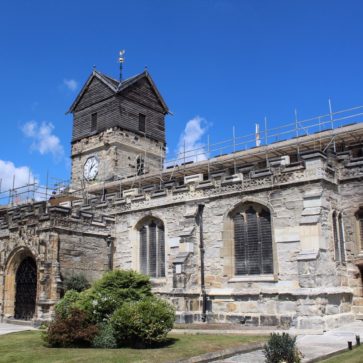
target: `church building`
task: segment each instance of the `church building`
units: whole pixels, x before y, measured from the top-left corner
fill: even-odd
[[[52,319],[55,305],[62,295],[64,278],[73,274],[83,274],[90,282],[100,278],[104,272],[114,269],[132,269],[150,276],[154,292],[171,302],[177,309],[177,322],[235,323],[241,326],[263,326],[329,329],[355,319],[363,319],[363,123],[341,123],[342,117],[332,114],[329,123],[320,123],[318,128],[302,128],[298,134],[270,142],[256,136],[255,144],[218,155],[210,153],[202,158],[181,157],[172,164],[166,164],[165,117],[170,111],[147,70],[121,82],[94,70],[69,109],[74,118],[71,144],[72,172],[70,186],[47,201],[28,201],[0,208],[0,312],[2,321],[27,320],[35,324]]]

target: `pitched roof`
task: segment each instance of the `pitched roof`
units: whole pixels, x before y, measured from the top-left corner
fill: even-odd
[[[70,107],[67,113],[72,113],[83,96],[93,79],[96,78],[98,79],[111,89],[115,93],[121,93],[133,84],[145,77],[147,79],[161,104],[163,106],[165,113],[169,113],[169,110],[167,106],[150,75],[146,70],[139,74],[120,82],[115,79],[104,74],[94,69],[93,71],[82,88],[78,95]]]

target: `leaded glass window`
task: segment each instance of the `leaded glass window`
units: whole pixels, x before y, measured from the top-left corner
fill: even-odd
[[[165,277],[165,239],[164,226],[162,222],[158,220],[149,220],[139,228],[140,246],[140,271],[144,274],[146,274],[152,277]]]
[[[254,205],[249,205],[238,210],[232,217],[234,226],[234,257],[235,275],[248,275],[273,274],[273,254],[272,243],[271,216],[269,211],[262,206]]]
[[[343,223],[342,214],[340,213],[338,214],[335,210],[332,215],[333,236],[334,242],[335,259],[336,261],[341,263],[345,262],[346,258],[345,257],[345,252],[344,231],[344,227]]]
[[[358,211],[356,215],[358,224],[358,238],[360,241],[360,249],[363,250],[363,207],[361,207]]]

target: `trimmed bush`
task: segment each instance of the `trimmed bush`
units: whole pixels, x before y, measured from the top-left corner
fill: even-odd
[[[149,345],[162,342],[166,337],[167,333],[172,329],[175,317],[174,308],[166,302],[152,296],[149,277],[133,271],[116,270],[107,273],[89,289],[79,292],[72,289],[67,291],[55,308],[55,318],[44,335],[44,340],[52,347],[82,347],[93,346],[99,348],[114,348],[121,344]],[[113,317],[112,324],[109,320]]]
[[[90,347],[93,341],[98,332],[98,327],[90,322],[86,313],[78,309],[74,308],[70,310],[69,314],[65,319],[60,316],[56,316],[55,320],[50,324],[46,333],[44,334],[43,338],[51,347]]]
[[[278,363],[282,362],[291,363],[301,363],[301,354],[296,346],[296,337],[292,337],[286,333],[279,334],[273,333],[270,336],[269,341],[265,344],[263,352],[266,358],[266,363]]]
[[[116,340],[119,346],[127,345],[136,346],[146,346],[164,342],[168,333],[172,329],[175,319],[175,309],[167,302],[155,297],[148,297],[144,299],[136,302],[128,302],[123,304],[114,314],[111,319],[111,323],[113,327]]]
[[[114,331],[112,325],[109,323],[104,323],[99,326],[99,331],[93,341],[93,347],[98,348],[103,348],[110,349],[117,348],[117,342],[114,335]]]
[[[137,301],[152,295],[151,292],[151,284],[148,276],[143,275],[134,271],[116,270],[107,273],[89,289],[82,292],[76,305],[79,309],[86,311],[89,317],[96,323],[101,323],[107,321],[112,315],[116,309],[120,307],[124,303],[130,301]]]
[[[64,279],[64,288],[66,292],[70,290],[74,290],[78,292],[79,292],[83,291],[87,289],[91,286],[86,277],[82,274],[76,274],[69,276]]]
[[[65,318],[70,315],[70,310],[75,307],[75,304],[78,300],[80,295],[78,291],[72,290],[68,290],[65,294],[63,298],[58,302],[55,308],[56,315],[61,318]]]

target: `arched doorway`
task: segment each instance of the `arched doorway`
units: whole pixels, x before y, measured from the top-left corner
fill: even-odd
[[[28,320],[32,320],[35,310],[36,299],[37,283],[37,271],[36,264],[35,260],[31,257],[25,257],[20,264],[16,272],[16,276],[15,280],[16,284],[15,303],[14,319]]]

